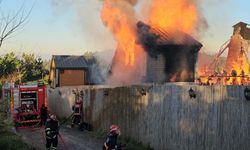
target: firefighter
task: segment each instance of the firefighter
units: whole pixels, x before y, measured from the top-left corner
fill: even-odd
[[[81,115],[82,109],[82,101],[78,99],[77,99],[75,103],[72,107],[72,110],[74,114],[73,114],[71,127],[73,128],[74,126],[74,124],[76,124],[80,126],[81,122],[81,117],[82,119]]]
[[[51,115],[49,119],[46,122],[45,126],[46,142],[46,150],[50,150],[51,145],[52,143],[52,150],[56,150],[57,149],[58,141],[59,127],[59,123],[55,115]]]
[[[41,125],[45,125],[47,119],[48,113],[47,107],[43,104],[42,103],[42,107],[40,109],[41,123]]]
[[[121,150],[121,145],[118,145],[117,143],[117,139],[120,134],[120,130],[118,126],[116,125],[111,125],[110,128],[110,130],[107,136],[106,142],[103,145],[103,150]]]

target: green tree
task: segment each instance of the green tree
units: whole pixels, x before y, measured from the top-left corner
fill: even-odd
[[[43,80],[42,81],[46,80],[47,77],[49,73],[49,70],[45,67],[48,67],[44,63],[41,57],[37,57],[33,54],[25,54],[24,52],[20,58],[16,56],[13,52],[10,52],[0,58],[0,79],[1,83],[8,82],[14,82],[18,83]]]
[[[43,63],[43,75],[42,82],[46,84],[48,84],[49,76],[50,67],[51,63],[51,60],[44,60]]]
[[[5,54],[4,56],[0,58],[0,78],[2,82],[8,81],[15,82],[19,79],[19,74],[22,73],[18,70],[21,65],[21,63],[17,56],[12,52]]]

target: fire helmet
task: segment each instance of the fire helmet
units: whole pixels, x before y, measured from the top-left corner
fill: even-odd
[[[110,132],[111,134],[115,134],[120,135],[120,130],[118,126],[116,125],[111,125],[110,128]]]

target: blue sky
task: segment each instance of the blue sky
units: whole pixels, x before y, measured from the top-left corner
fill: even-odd
[[[101,3],[99,0],[54,0],[59,2],[57,6],[52,2],[53,0],[4,0],[0,7],[3,13],[14,12],[20,8],[23,3],[27,11],[33,6],[27,25],[20,31],[16,33],[15,37],[5,42],[0,51],[0,55],[13,50],[19,54],[23,52],[32,52],[45,58],[50,58],[52,54],[73,54],[78,55],[83,54],[86,50],[91,51],[100,51],[112,49],[116,47],[115,43],[110,33],[103,25],[100,19],[99,14]],[[205,16],[209,26],[200,40],[204,46],[202,50],[208,53],[215,53],[223,43],[229,39],[232,34],[232,25],[233,25],[240,21],[250,23],[250,0],[196,0],[200,2],[201,13]],[[74,4],[64,3],[61,1],[74,1]]]

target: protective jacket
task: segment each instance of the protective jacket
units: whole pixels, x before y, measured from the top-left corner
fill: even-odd
[[[107,137],[107,139],[103,146],[103,150],[120,150],[121,148],[121,146],[117,144],[117,139],[118,135],[117,134],[113,134],[109,133]]]
[[[59,133],[59,125],[58,121],[52,119],[48,119],[45,125],[45,130],[46,138],[51,139],[57,138],[57,136]]]
[[[80,100],[79,102],[75,102],[75,103],[72,108],[72,109],[74,113],[74,115],[81,115],[82,107],[82,103]]]

